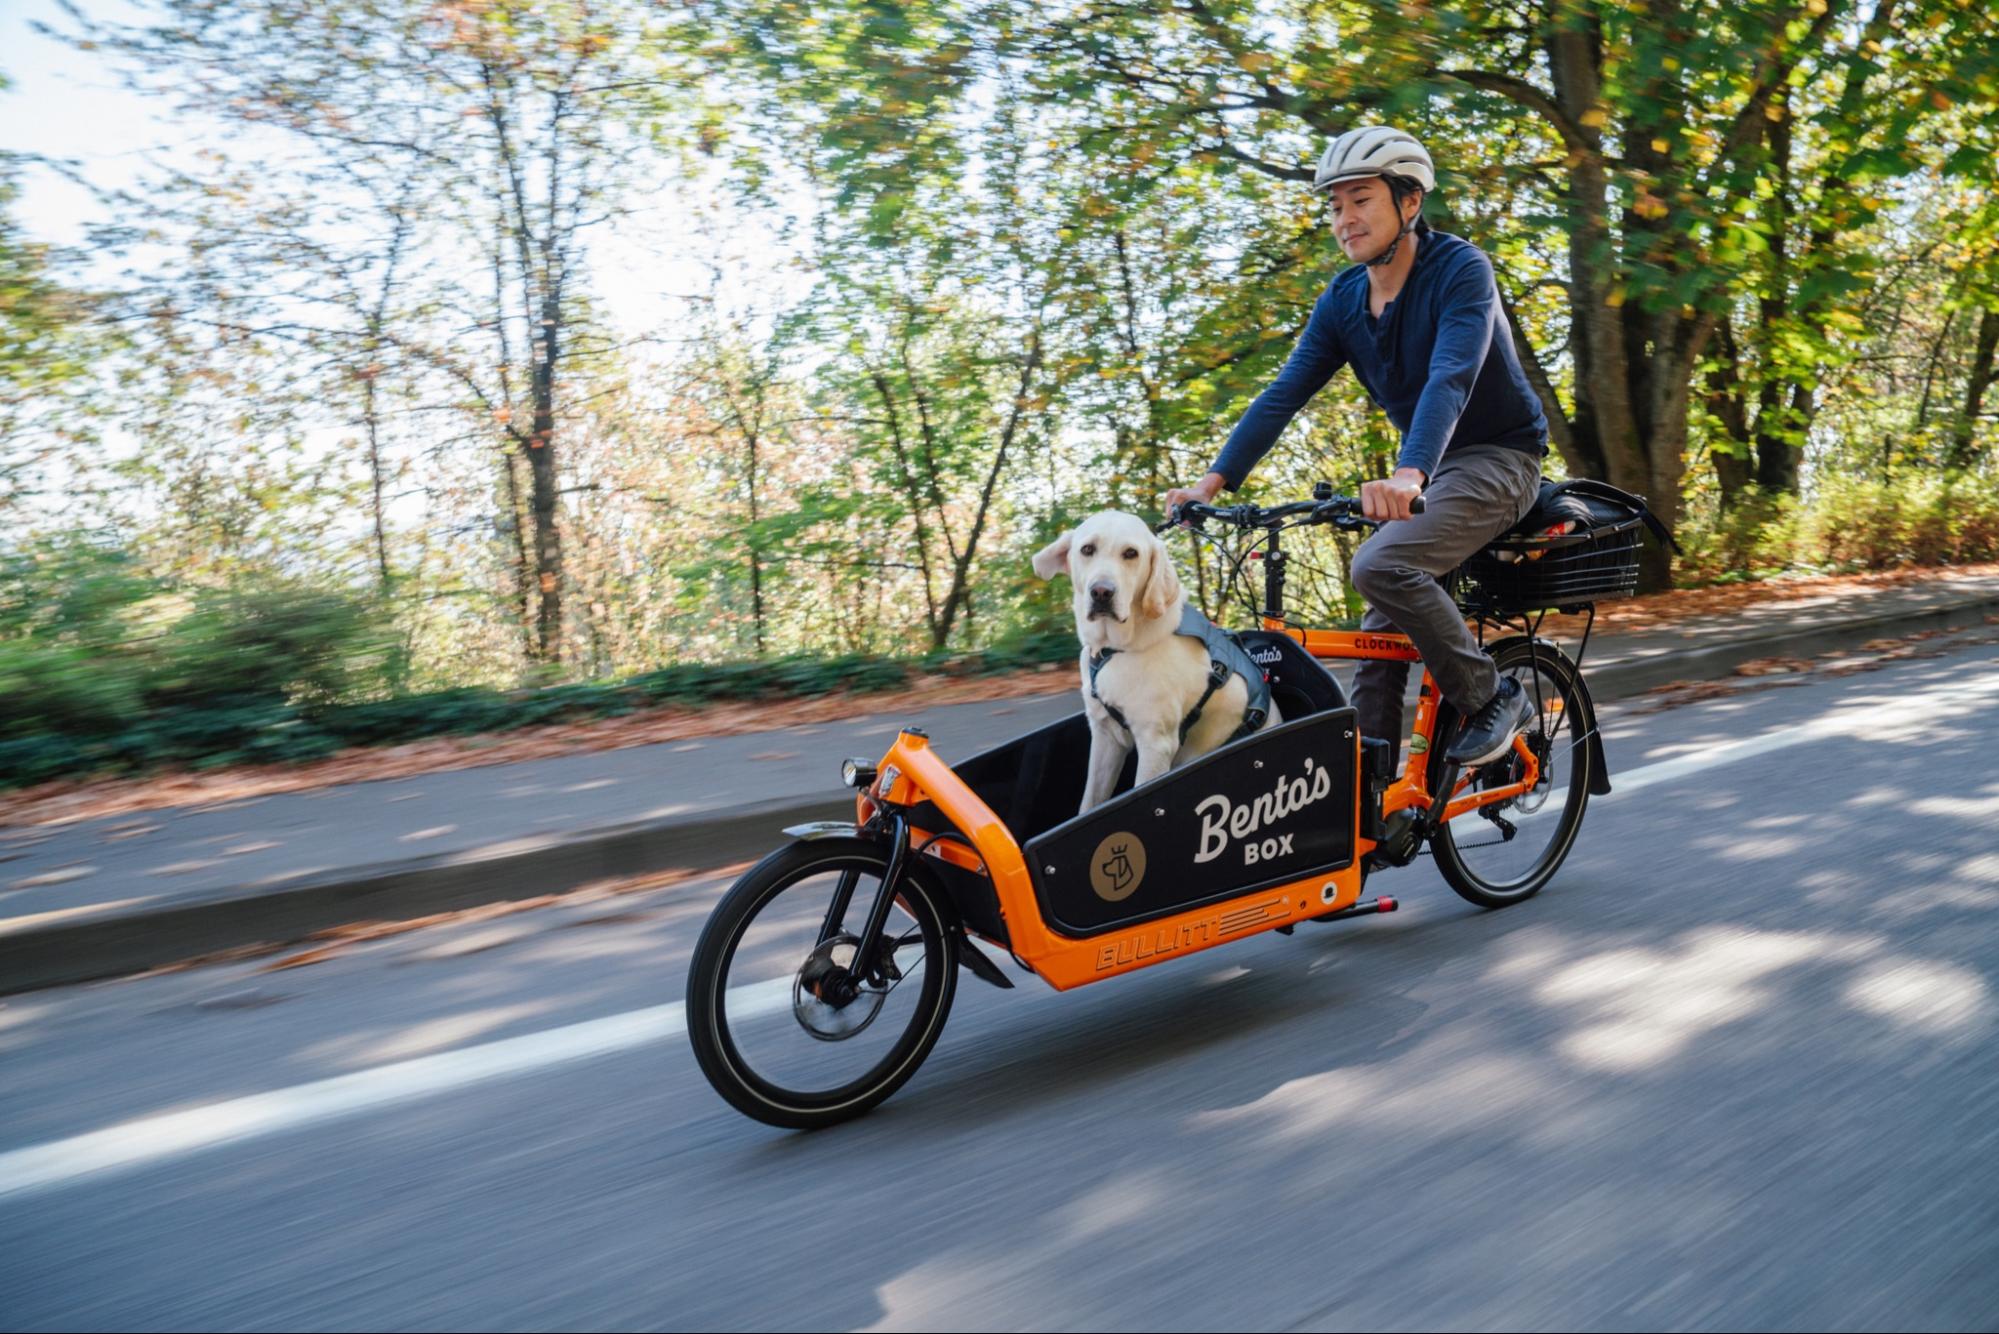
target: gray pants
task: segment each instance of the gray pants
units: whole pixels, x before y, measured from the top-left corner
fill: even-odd
[[[1476,445],[1450,449],[1424,491],[1425,513],[1385,524],[1358,547],[1352,566],[1353,583],[1369,605],[1361,628],[1372,631],[1399,630],[1413,642],[1445,698],[1465,716],[1486,704],[1498,690],[1497,672],[1438,578],[1521,519],[1539,494],[1540,462],[1533,454],[1504,446]],[[1362,735],[1388,740],[1397,756],[1404,733],[1403,712],[1409,664],[1369,659],[1356,666],[1353,695]]]

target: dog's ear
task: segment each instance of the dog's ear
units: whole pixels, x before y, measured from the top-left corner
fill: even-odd
[[[1035,554],[1032,560],[1032,566],[1036,575],[1044,580],[1051,579],[1065,570],[1073,536],[1072,532],[1064,534]]]
[[[1140,590],[1139,601],[1142,613],[1149,618],[1157,618],[1163,615],[1180,595],[1182,586],[1172,560],[1170,551],[1163,542],[1154,537],[1149,540],[1149,549],[1147,577]]]

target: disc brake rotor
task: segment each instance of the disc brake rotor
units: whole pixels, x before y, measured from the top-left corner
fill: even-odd
[[[861,979],[855,978],[851,970],[859,942],[855,937],[843,933],[834,936],[817,946],[803,963],[793,983],[793,1012],[798,1023],[812,1038],[832,1042],[848,1039],[865,1029],[880,1012],[887,990],[868,987]]]

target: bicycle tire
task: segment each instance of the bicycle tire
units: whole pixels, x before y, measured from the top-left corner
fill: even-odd
[[[916,866],[908,867],[897,888],[897,900],[917,923],[923,946],[921,993],[904,1031],[885,1055],[860,1077],[834,1089],[814,1091],[790,1088],[753,1068],[732,1036],[727,1016],[731,966],[753,922],[788,889],[825,874],[851,869],[880,876],[888,866],[888,851],[874,841],[858,838],[795,843],[770,855],[736,882],[716,907],[695,946],[688,979],[685,1012],[688,1035],[701,1070],[715,1090],[738,1111],[767,1124],[792,1129],[820,1129],[864,1114],[893,1094],[913,1075],[938,1040],[955,994],[958,938],[943,895]],[[855,906],[864,911],[867,903],[857,894]]]
[[[1461,843],[1479,815],[1472,811],[1442,825],[1431,838],[1431,851],[1442,876],[1457,894],[1482,908],[1501,908],[1530,899],[1552,880],[1572,848],[1586,811],[1595,753],[1585,736],[1574,736],[1550,743],[1551,754],[1559,746],[1571,763],[1563,806],[1545,849],[1523,873],[1496,882],[1463,855],[1475,846]],[[1501,646],[1493,659],[1501,675],[1524,668],[1544,675],[1561,697],[1561,716],[1579,726],[1592,715],[1576,663],[1554,645],[1518,639]],[[1436,750],[1441,752],[1458,725],[1455,711],[1446,703],[1437,716]],[[1544,728],[1546,713],[1538,713]]]

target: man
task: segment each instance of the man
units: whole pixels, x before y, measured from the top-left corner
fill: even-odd
[[[1488,259],[1468,242],[1430,229],[1420,216],[1424,196],[1436,187],[1432,160],[1414,137],[1386,126],[1367,126],[1340,135],[1320,160],[1312,188],[1327,199],[1330,221],[1343,252],[1353,263],[1328,284],[1284,368],[1244,414],[1208,473],[1195,486],[1166,492],[1166,508],[1238,488],[1295,414],[1345,364],[1403,434],[1394,475],[1362,486],[1364,513],[1387,524],[1360,545],[1353,563],[1353,582],[1369,605],[1362,629],[1399,630],[1413,641],[1440,689],[1466,721],[1446,752],[1450,762],[1476,767],[1505,753],[1533,708],[1517,681],[1500,678],[1437,578],[1519,520],[1536,499],[1548,428],[1540,404],[1522,374]],[[1353,690],[1362,733],[1400,745],[1408,664],[1365,660],[1357,667]],[[1410,503],[1420,493],[1426,508],[1412,517]]]

